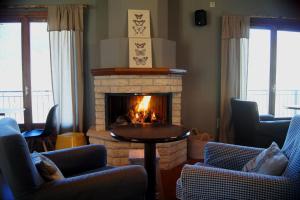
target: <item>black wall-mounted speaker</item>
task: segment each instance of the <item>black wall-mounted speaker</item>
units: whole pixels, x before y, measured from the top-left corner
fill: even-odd
[[[207,25],[207,14],[205,10],[196,10],[195,13],[195,25],[199,26],[203,26]]]

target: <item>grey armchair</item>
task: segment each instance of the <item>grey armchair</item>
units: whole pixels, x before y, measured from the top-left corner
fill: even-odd
[[[255,173],[243,172],[241,170],[246,163],[260,153],[264,149],[260,148],[248,147],[228,144],[209,142],[205,147],[205,154],[204,163],[193,165],[184,165],[181,176],[178,180],[176,193],[178,198],[182,200],[198,200],[203,199],[207,200],[212,199],[220,200],[227,199],[233,199],[237,200],[241,199],[270,200],[295,200],[299,199],[300,173],[300,115],[294,117],[291,122],[282,151],[289,159],[288,165],[282,176],[272,176]]]
[[[290,121],[290,119],[284,118],[276,118],[272,115],[259,115],[257,103],[252,101],[247,101],[236,99],[231,99],[232,117],[232,121],[235,132],[235,144],[248,146],[261,147],[266,147],[271,144],[272,141],[275,141],[281,148],[283,144],[286,136]]]
[[[70,149],[48,152],[43,154],[52,160],[58,167],[66,178],[59,180],[50,182],[46,182],[42,179],[32,161],[26,142],[21,134],[17,124],[13,119],[2,119],[0,122],[0,163],[1,171],[13,194],[15,199],[34,200],[87,199],[123,200],[128,199],[143,200],[146,189],[147,177],[144,168],[140,166],[110,167],[106,165],[106,150],[104,146],[100,145],[89,145]]]

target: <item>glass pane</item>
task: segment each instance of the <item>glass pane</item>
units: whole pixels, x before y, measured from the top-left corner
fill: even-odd
[[[285,108],[289,105],[300,105],[300,59],[299,55],[300,49],[300,32],[282,31],[277,31],[277,61],[276,84],[275,114],[276,116],[285,117],[292,116],[298,112],[296,110],[292,110]]]
[[[32,113],[33,123],[45,123],[48,112],[53,104],[53,100],[51,80],[50,56],[49,39],[49,34],[47,31],[47,23],[43,22],[31,22],[30,25],[30,40],[31,62],[31,79],[32,101]]]
[[[249,60],[248,71],[247,100],[254,101],[258,103],[259,113],[262,114],[267,114],[269,105],[269,91],[270,69],[270,40],[271,34],[270,30],[258,29],[250,29],[249,48]]]
[[[22,71],[21,38],[21,23],[0,23],[0,113],[2,113],[1,117],[11,117],[16,119],[18,123],[24,123],[24,112],[22,81]]]

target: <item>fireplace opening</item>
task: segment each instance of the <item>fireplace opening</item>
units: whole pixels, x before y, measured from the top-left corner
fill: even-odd
[[[140,124],[163,124],[161,125],[171,124],[171,101],[172,93],[150,93],[146,94],[128,93],[105,93],[105,101],[106,129],[109,129],[115,126],[121,125]]]

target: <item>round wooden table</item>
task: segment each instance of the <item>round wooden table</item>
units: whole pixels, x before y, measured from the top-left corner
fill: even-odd
[[[191,131],[181,126],[173,125],[130,125],[128,126],[118,126],[111,129],[111,136],[118,140],[123,141],[139,143],[144,143],[144,160],[145,168],[147,172],[148,176],[148,186],[146,196],[147,200],[155,200],[156,172],[156,143],[163,143],[176,141],[184,139],[188,137]]]

